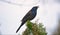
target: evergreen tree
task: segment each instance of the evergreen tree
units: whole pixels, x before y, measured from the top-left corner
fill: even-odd
[[[33,23],[28,20],[26,24],[27,28],[26,29],[23,33],[23,35],[47,35],[46,31],[42,24],[43,23],[36,24],[38,23]]]

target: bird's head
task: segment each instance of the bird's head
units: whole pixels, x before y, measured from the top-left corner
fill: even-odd
[[[31,9],[35,11],[39,8],[39,6],[35,6]]]
[[[39,8],[39,6],[35,6],[32,8],[37,8],[35,9]]]
[[[34,12],[37,11],[37,10],[39,6],[35,6],[32,8],[32,12],[33,10]]]

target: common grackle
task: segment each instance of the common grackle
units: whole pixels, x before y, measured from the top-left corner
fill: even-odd
[[[16,32],[17,33],[21,27],[22,26],[24,25],[27,20],[31,20],[34,19],[37,13],[37,10],[38,6],[34,6],[23,18],[21,21],[22,21],[21,25],[19,27]]]

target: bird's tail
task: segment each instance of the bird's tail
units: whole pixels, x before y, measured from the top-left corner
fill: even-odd
[[[23,26],[24,22],[23,21],[17,30],[16,33],[17,33],[22,26]]]

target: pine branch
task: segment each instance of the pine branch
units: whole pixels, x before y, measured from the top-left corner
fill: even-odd
[[[27,28],[26,29],[23,33],[23,35],[47,35],[46,31],[45,27],[44,29],[42,23],[36,24],[38,23],[33,23],[28,20],[26,24]]]

